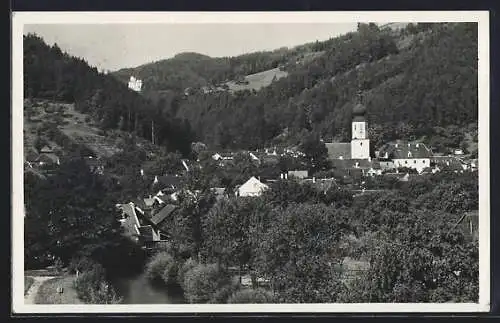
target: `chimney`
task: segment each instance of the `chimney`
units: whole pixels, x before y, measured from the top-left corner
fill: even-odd
[[[408,148],[410,148],[411,144],[409,142],[408,144]]]
[[[286,172],[284,176],[285,176],[285,179],[288,179],[288,174]]]
[[[416,148],[419,148],[419,143],[417,143],[416,146]]]
[[[158,183],[158,178],[156,174],[155,176],[153,184],[154,183]]]
[[[280,179],[284,179],[284,175],[282,172],[280,175]]]
[[[396,143],[395,146],[395,148],[398,148],[398,143]]]
[[[316,179],[314,176],[312,179],[313,184],[314,183],[316,183]]]
[[[142,168],[140,171],[141,176],[144,176],[144,171]]]

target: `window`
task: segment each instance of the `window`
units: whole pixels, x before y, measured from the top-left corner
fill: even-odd
[[[416,162],[418,161],[414,160],[414,164],[416,164]]]
[[[425,164],[425,160],[421,161]]]
[[[409,163],[407,162],[409,161],[405,161],[405,164]]]
[[[360,146],[362,146],[362,142],[360,142]]]

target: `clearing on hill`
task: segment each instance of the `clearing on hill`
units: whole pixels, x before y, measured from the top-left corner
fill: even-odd
[[[272,69],[257,73],[248,75],[244,78],[244,81],[240,82],[232,81],[225,83],[229,88],[229,91],[233,92],[247,90],[255,90],[257,91],[264,87],[269,86],[273,81],[287,76],[289,74],[285,71],[283,71],[278,68]]]

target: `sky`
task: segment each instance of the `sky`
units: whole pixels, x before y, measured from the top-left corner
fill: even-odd
[[[50,45],[57,43],[60,48],[72,55],[83,58],[91,65],[103,70],[115,71],[122,68],[133,67],[158,60],[170,58],[181,52],[196,52],[214,57],[233,56],[256,51],[271,50],[285,46],[290,47],[318,40],[324,40],[341,35],[356,29],[357,23],[273,23],[233,24],[224,23],[190,24],[52,24],[24,25],[24,33],[35,33],[42,38]]]

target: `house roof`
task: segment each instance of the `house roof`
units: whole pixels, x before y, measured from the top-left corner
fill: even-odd
[[[37,161],[48,162],[49,162],[58,163],[56,162],[60,159],[59,158],[56,154],[52,153],[42,153],[37,159]]]
[[[351,158],[351,144],[349,143],[325,143],[326,149],[327,147],[328,155],[329,159],[333,160],[341,158],[346,159]]]
[[[384,146],[380,151],[379,156],[384,156],[386,151],[389,159],[429,158],[433,155],[430,150],[424,143],[410,142],[399,142],[397,143],[391,143]]]
[[[252,191],[261,190],[269,187],[258,180],[258,179],[252,176],[250,179],[238,188],[238,191]]]
[[[287,175],[290,176],[301,178],[307,178],[308,176],[308,171],[306,170],[294,170],[292,171],[288,171]]]
[[[40,149],[40,153],[52,153],[53,151],[53,149],[46,145],[44,146]]]
[[[460,159],[454,156],[435,156],[431,157],[431,162],[439,165],[443,166],[452,167],[450,168],[455,169],[462,170],[463,169],[462,165],[464,164]]]
[[[121,204],[120,207],[127,216],[132,217],[134,216],[134,212],[133,207],[129,204]]]
[[[162,222],[171,214],[176,210],[177,206],[170,204],[169,204],[164,207],[157,213],[151,218],[151,222],[156,225],[158,225]]]
[[[142,226],[138,228],[142,239],[148,241],[153,241],[154,239],[154,235],[152,226],[148,225],[146,226]]]
[[[381,164],[377,161],[372,161],[365,159],[336,159],[331,161],[334,168],[341,169],[371,169],[369,168],[379,169]]]
[[[159,176],[157,177],[158,181],[159,184],[164,187],[171,187],[175,188],[179,186],[181,182],[181,177],[176,176],[172,175],[166,175],[164,176]]]
[[[144,204],[148,207],[154,206],[153,205],[155,200],[154,197],[149,197],[142,199],[144,200]]]

